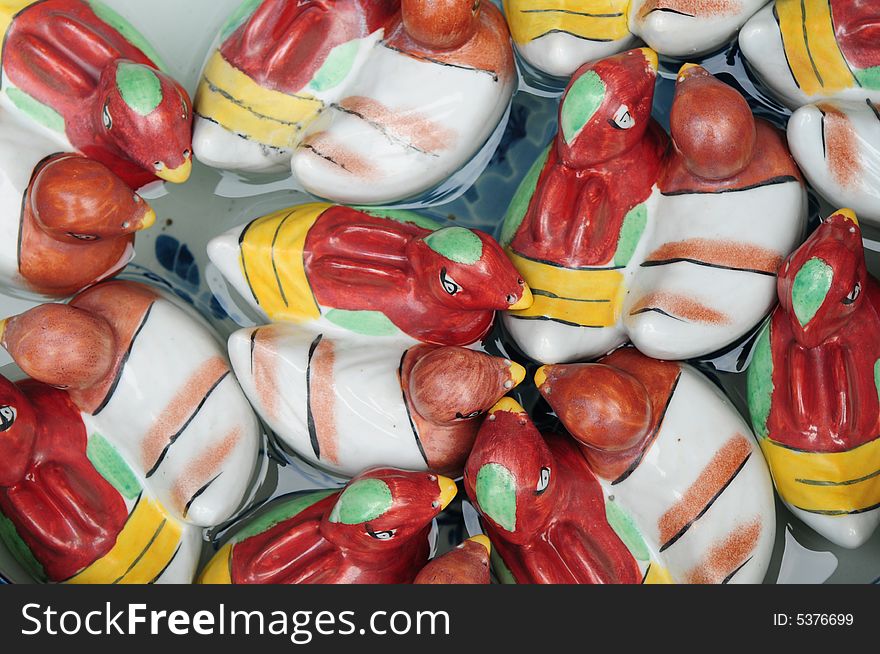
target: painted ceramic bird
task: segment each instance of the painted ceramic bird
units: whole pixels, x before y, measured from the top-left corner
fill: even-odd
[[[192,122],[191,102],[184,88],[160,69],[159,59],[147,42],[120,16],[101,3],[78,0],[45,0],[41,2],[16,2],[2,14],[7,25],[3,50],[2,102],[8,107],[27,115],[38,127],[54,132],[67,150],[79,152],[106,165],[134,189],[159,178],[174,183],[184,183],[190,175]]]
[[[463,585],[490,584],[490,559],[491,545],[488,537],[480,535],[469,539],[450,552],[434,559],[419,572],[414,581],[418,585]]]
[[[366,345],[363,341],[312,333],[289,324],[276,324],[234,333],[229,340],[229,353],[234,371],[250,401],[281,441],[308,461],[349,477],[380,465],[459,476],[474,441],[482,418],[491,406],[525,379],[525,369],[514,362],[460,347],[398,344]]]
[[[131,282],[113,281],[99,284],[76,296],[69,305],[45,304],[2,322],[0,341],[23,371],[36,380],[64,390],[82,414],[89,434],[96,432],[113,441],[165,508],[179,519],[204,527],[216,526],[230,517],[243,501],[255,472],[261,437],[260,425],[230,370],[225,354],[214,336],[187,311],[149,287]]]
[[[325,492],[287,497],[276,501],[244,526],[211,560],[201,575],[200,584],[390,584],[411,583],[428,560],[430,527],[433,520],[456,496],[456,485],[452,480],[427,473],[416,473],[384,468],[365,473],[350,482],[342,492]]]
[[[880,488],[877,471],[880,466],[880,410],[878,376],[880,365],[880,289],[875,279],[866,272],[861,232],[854,213],[842,209],[827,219],[783,267],[778,286],[780,304],[756,344],[748,375],[748,400],[753,423],[780,495],[798,517],[828,539],[844,547],[856,548],[868,540],[880,521]]]
[[[744,25],[739,37],[739,43],[751,69],[790,108],[825,99],[880,102],[880,6],[871,0],[776,0],[766,6]]]
[[[0,540],[36,581],[79,584],[154,583],[190,583],[194,576],[201,549],[201,531],[181,521],[168,512],[128,464],[120,448],[109,439],[87,427],[80,412],[66,392],[32,380],[14,384],[0,376]]]
[[[496,310],[529,306],[532,300],[529,289],[496,242],[487,234],[458,227],[445,227],[410,212],[367,212],[325,204],[306,204],[266,216],[213,240],[208,247],[209,257],[242,296],[269,319],[307,325],[316,333],[341,329],[366,336],[398,336],[439,345],[469,345],[481,339],[490,330]]]
[[[156,214],[149,205],[103,164],[76,154],[58,154],[38,164],[29,183],[17,204],[18,214],[18,236],[13,246],[17,257],[12,261],[4,261],[5,284],[44,296],[61,298],[70,296],[93,284],[119,272],[133,257],[135,232],[149,228],[155,222]]]
[[[764,121],[756,120],[742,96],[698,66],[685,65],[679,75],[671,118],[672,142],[651,117],[657,55],[643,47],[580,68],[562,99],[559,135],[523,181],[508,210],[501,240],[536,297],[530,309],[505,314],[504,323],[525,354],[538,361],[555,363],[599,357],[630,339],[649,356],[666,359],[683,359],[706,355],[728,346],[750,331],[773,306],[775,270],[801,237],[807,206],[803,181],[780,133]],[[763,221],[758,208],[772,205],[779,220]]]

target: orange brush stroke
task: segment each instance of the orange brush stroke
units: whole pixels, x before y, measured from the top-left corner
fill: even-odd
[[[858,155],[859,151],[858,138],[852,124],[846,114],[831,105],[822,103],[817,106],[824,114],[824,122],[825,154],[831,174],[839,185],[845,188],[851,188],[858,185],[861,166]]]
[[[634,316],[648,309],[659,309],[675,317],[692,322],[719,325],[730,323],[730,318],[725,314],[683,295],[669,293],[657,292],[643,297],[632,309],[630,315]]]
[[[706,264],[731,268],[753,270],[776,274],[783,260],[782,254],[776,251],[758,246],[734,241],[726,241],[698,238],[664,244],[647,257],[646,262],[666,261],[676,259],[686,259],[701,262]]]
[[[754,521],[734,531],[723,541],[711,548],[701,563],[687,574],[686,581],[690,584],[716,584],[724,581],[749,559],[760,537],[762,528],[759,518]]]
[[[334,372],[335,358],[335,349],[332,341],[323,339],[312,356],[311,364],[310,393],[310,406],[320,449],[320,459],[337,465],[339,461],[338,436],[335,418],[335,403],[336,397]]]
[[[453,146],[456,138],[456,132],[432,121],[429,117],[414,111],[392,109],[373,99],[361,96],[352,96],[338,103],[340,107],[361,117],[366,121],[380,125],[382,129],[394,137],[404,141],[425,152],[434,153],[445,150]]]
[[[216,476],[222,465],[234,451],[242,436],[242,431],[240,427],[236,427],[224,437],[220,443],[204,450],[200,458],[191,462],[185,471],[184,476],[178,479],[173,486],[172,495],[177,510],[183,513],[187,505],[197,492]]]
[[[741,3],[736,0],[648,0],[639,11],[638,18],[643,21],[652,11],[660,9],[668,9],[695,17],[711,17],[731,15],[741,10]]]

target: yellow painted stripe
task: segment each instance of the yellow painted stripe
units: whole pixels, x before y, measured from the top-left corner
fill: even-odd
[[[198,579],[198,584],[209,585],[228,585],[232,584],[231,573],[232,544],[228,544],[220,549],[207,565]]]
[[[599,0],[588,2],[581,0],[504,0],[504,6],[513,39],[520,45],[526,44],[552,31],[564,31],[584,39],[605,41],[618,40],[629,35],[627,15],[629,0]]]
[[[615,270],[573,270],[533,261],[508,250],[508,255],[533,292],[535,303],[527,310],[511,312],[513,316],[524,318],[544,317],[584,326],[603,327],[614,325],[620,317],[625,289],[622,272]]]
[[[198,90],[196,101],[196,109],[199,114],[216,122],[229,130],[264,144],[281,148],[295,148],[304,129],[314,121],[324,109],[324,103],[308,92],[292,95],[265,88],[227,62],[217,51],[208,63]]]
[[[10,25],[14,16],[24,8],[34,3],[35,0],[0,0],[0,36],[4,36]]]
[[[108,584],[112,583],[145,584],[154,580],[165,568],[174,556],[180,543],[182,528],[179,522],[169,515],[159,503],[142,497],[139,501],[110,552],[68,582],[72,584]]]
[[[647,575],[643,583],[652,585],[663,584],[674,584],[672,577],[668,570],[656,563],[651,562]]]
[[[838,46],[835,36],[828,0],[777,0],[776,7],[783,43],[791,71],[799,87],[808,95],[829,94],[854,86],[856,81]]]
[[[307,278],[303,257],[308,232],[322,214],[333,205],[322,203],[313,203],[274,213],[257,220],[248,227],[241,245],[240,265],[260,306],[270,319],[300,323],[320,318],[320,312]]]
[[[813,453],[796,451],[785,447],[768,439],[762,439],[761,446],[772,472],[776,486],[782,498],[790,504],[810,512],[831,513],[851,513],[871,508],[880,503],[880,474],[876,474],[880,469],[880,438],[849,451],[837,453]],[[830,482],[835,485],[824,485]]]

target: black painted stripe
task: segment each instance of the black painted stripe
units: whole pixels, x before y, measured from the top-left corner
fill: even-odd
[[[670,8],[656,8],[649,11],[647,15],[657,12],[662,13],[667,13],[684,16],[686,17],[695,18],[695,14],[691,14],[683,11],[677,10]]]
[[[839,482],[807,479],[796,479],[795,481],[802,484],[821,487],[838,487],[858,484],[880,476],[880,470],[873,471],[874,472],[859,478]]]
[[[143,319],[132,337],[128,347],[118,366],[115,377],[106,395],[92,415],[97,416],[106,408],[113,396],[120,382],[126,366],[134,347],[136,340],[144,328],[151,314],[154,304],[155,303],[151,303],[144,315]]]
[[[621,17],[625,14],[623,12],[599,14],[565,9],[523,9],[519,12],[524,14],[541,13],[558,13],[595,18],[616,18]]]
[[[110,584],[115,585],[121,582],[136,566],[143,558],[151,548],[159,536],[166,526],[168,521],[166,517],[161,523],[147,544],[142,551],[129,566],[125,572]]]
[[[832,516],[856,515],[870,512],[880,508],[880,503],[864,508],[850,511],[832,510],[824,510],[810,509],[794,505],[797,508],[808,513],[819,515]]]
[[[193,115],[219,126],[230,133],[244,140],[259,143],[261,148],[267,149],[279,153],[291,152],[289,148],[283,148],[266,144],[252,139],[249,135],[234,131],[227,127],[221,124],[215,119],[200,113],[195,110]]]
[[[156,473],[163,462],[171,448],[177,441],[201,411],[209,398],[220,385],[231,374],[228,369],[213,385],[203,397],[193,413],[189,417],[178,431],[171,437],[155,463],[147,473],[145,478],[150,478]]]
[[[808,32],[806,24],[806,11],[805,0],[800,0],[802,15],[802,28],[805,47],[813,70],[819,84],[824,88],[825,84],[823,79],[817,68],[810,46]]]
[[[841,451],[829,451],[825,452],[816,450],[809,450],[790,446],[774,440],[767,439],[773,444],[781,448],[795,452],[811,454],[835,454]],[[849,450],[844,450],[841,452],[853,452],[859,449],[867,446],[879,440],[880,440],[880,434],[874,438],[856,447]]]
[[[290,211],[280,222],[274,234],[270,250],[272,269],[280,295],[286,307],[289,307],[289,303],[281,281],[276,262],[275,250],[281,231],[288,220],[294,213],[294,211]]]
[[[345,165],[337,161],[330,156],[322,152],[317,149],[311,144],[300,145],[301,149],[308,150],[315,154],[315,155],[344,170],[347,172],[351,172]]]
[[[580,272],[589,271],[603,272],[624,270],[627,266],[593,267],[589,266],[581,267],[571,267],[555,262],[536,258],[525,255],[511,248],[511,251],[517,256],[531,262],[546,265],[555,268]]]
[[[729,584],[733,577],[741,571],[754,557],[749,557],[749,558],[729,574],[721,583],[721,585],[725,585]]]
[[[776,7],[774,2],[772,13],[777,25],[782,43],[783,47],[783,52],[789,72],[794,83],[799,90],[801,87],[797,78],[794,73],[785,45],[785,40],[782,34],[781,24]]]
[[[252,284],[249,274],[245,252],[244,243],[248,233],[257,221],[255,220],[248,224],[242,231],[239,237],[240,260],[246,283],[257,305],[261,306],[260,300]]]
[[[256,343],[258,335],[262,328],[255,328],[251,334],[250,339],[250,366],[251,374],[254,375],[255,365],[255,355]]]
[[[602,43],[613,42],[613,39],[602,39],[586,37],[563,29],[551,29],[539,35],[531,40],[535,41],[550,35],[559,33],[568,35],[583,41],[598,42]]]
[[[612,303],[610,299],[588,299],[560,296],[549,291],[538,289],[531,289],[532,294],[544,297],[573,302],[606,304]]]
[[[317,432],[311,405],[311,370],[312,360],[317,349],[323,339],[323,334],[319,334],[310,347],[308,358],[308,363],[306,373],[306,377],[307,423],[311,445],[316,458],[320,461],[320,444],[318,439]]]
[[[649,564],[644,574],[641,584],[643,585],[645,584],[653,565],[654,564],[650,563]]]
[[[584,325],[547,316],[522,316],[509,313],[506,316],[511,319],[529,321],[534,321],[555,322],[567,326],[592,329],[603,329],[608,326],[596,325]]]
[[[673,315],[659,308],[653,307],[648,307],[646,308],[631,312],[630,315],[632,317],[653,312],[677,321],[685,323],[690,322],[688,321]]]
[[[718,195],[727,193],[744,192],[768,186],[778,185],[793,182],[799,182],[795,176],[788,175],[774,177],[759,183],[737,188],[725,188],[707,191],[693,189],[689,189],[660,193],[666,197],[673,197],[681,195]]]
[[[220,95],[228,101],[252,114],[259,119],[266,120],[288,127],[295,128],[297,132],[302,131],[303,127],[302,123],[295,121],[288,121],[261,113],[216,85],[207,76],[204,80],[210,90]],[[322,102],[317,98],[309,98],[296,95],[284,94],[295,99]]]
[[[361,113],[341,106],[335,103],[330,106],[336,110],[359,119],[378,131],[386,138],[390,141],[406,148],[427,156],[439,158],[439,153],[431,152],[417,146],[403,138],[393,133],[384,125],[368,118]]]
[[[177,548],[172,556],[163,568],[147,585],[152,585],[156,584],[163,574],[168,570],[182,548],[182,544],[178,544]]]
[[[872,103],[870,99],[866,99],[866,103],[868,106],[872,111],[877,119],[880,121],[880,109],[879,107]]]
[[[659,432],[662,427],[667,413],[682,376],[681,371],[675,381],[670,391],[669,396],[661,414],[657,426],[649,439],[645,441],[645,446],[636,459],[624,473],[618,478],[612,482],[612,486],[620,484],[627,479],[633,474],[640,464],[647,451],[656,439]]]
[[[425,462],[426,466],[430,467],[426,453],[419,435],[418,430],[411,413],[408,398],[403,383],[403,367],[408,351],[403,354],[400,363],[398,373],[404,405],[414,438],[420,453]]]
[[[223,473],[222,472],[216,476],[199,489],[194,494],[190,499],[185,506],[183,513],[183,517],[186,518],[191,507],[193,503],[211,487]]]
[[[740,272],[751,273],[765,276],[776,277],[778,274],[762,270],[716,264],[685,257],[678,257],[669,259],[647,261],[640,265],[643,268],[660,267],[680,263],[686,263],[710,268]]]
[[[660,551],[661,553],[673,545],[699,520],[703,517],[724,492],[732,483],[745,466],[751,457],[751,453],[745,457],[745,458],[729,479],[723,485],[715,495],[710,500],[702,510],[698,513],[696,517],[681,528],[677,533],[661,546]]]
[[[495,83],[499,81],[499,76],[497,72],[488,69],[484,69],[468,66],[441,61],[430,57],[418,55],[414,53],[404,51],[385,42],[382,42],[381,45],[388,49],[399,53],[404,56],[429,63],[452,68],[489,75]]]

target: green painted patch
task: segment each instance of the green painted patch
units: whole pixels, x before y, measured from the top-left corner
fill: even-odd
[[[309,87],[317,92],[323,92],[335,88],[345,80],[351,72],[360,49],[361,40],[357,39],[337,46],[332,49],[324,63],[310,82]]]
[[[606,517],[609,524],[634,557],[640,561],[649,561],[651,557],[650,551],[632,517],[614,501],[608,501],[606,505]]]
[[[510,532],[516,531],[516,486],[514,477],[508,469],[498,464],[492,463],[482,466],[477,475],[476,486],[477,501],[482,512],[500,526]]]
[[[615,255],[614,266],[625,266],[629,264],[641,239],[646,227],[647,221],[647,208],[645,204],[640,204],[632,209],[625,217],[620,232],[617,250]]]
[[[34,580],[43,582],[47,580],[47,576],[42,566],[19,534],[13,522],[0,512],[0,539],[11,554]]]
[[[569,90],[565,98],[560,115],[560,125],[566,142],[571,143],[585,126],[592,118],[603,102],[606,91],[606,85],[598,74],[594,71],[588,71],[575,81]]]
[[[247,21],[260,5],[263,0],[245,0],[228,19],[221,29],[221,41],[225,41],[228,37]]]
[[[433,250],[450,261],[465,265],[473,265],[479,261],[483,253],[483,243],[473,231],[462,227],[446,227],[431,234],[425,239],[425,243]]]
[[[771,346],[771,327],[769,322],[764,328],[758,338],[747,374],[747,401],[754,431],[759,438],[766,438],[769,433],[767,425],[771,409],[772,396],[774,391],[773,378],[773,364]]]
[[[298,496],[288,500],[279,502],[249,524],[235,535],[233,542],[237,543],[266,532],[277,525],[295,516],[336,492],[332,490],[327,490]]]
[[[123,99],[130,108],[143,116],[147,116],[153,112],[162,101],[163,94],[160,80],[152,69],[144,65],[128,63],[118,63],[116,78],[117,87]]]
[[[795,314],[802,326],[806,326],[814,317],[824,302],[833,280],[833,269],[824,260],[814,257],[807,261],[797,273],[792,286],[792,301]]]
[[[520,227],[527,213],[538,184],[541,174],[549,156],[553,143],[543,151],[540,157],[536,160],[518,188],[509,206],[504,219],[500,242],[503,248],[509,246]]]
[[[374,217],[390,219],[402,223],[410,224],[433,231],[439,230],[443,227],[439,222],[425,217],[413,211],[388,209],[379,209],[371,207],[353,207],[353,208]]]
[[[126,499],[132,500],[138,497],[142,489],[141,485],[129,466],[112,444],[99,434],[93,434],[89,440],[87,448],[87,457],[99,474],[105,479]]]
[[[875,387],[878,393],[878,399],[880,399],[880,359],[875,363],[874,370],[874,375]]]
[[[507,585],[514,585],[518,583],[515,577],[506,564],[501,556],[497,551],[497,549],[493,547],[490,557],[490,561],[492,569],[500,583]]]
[[[853,73],[861,86],[868,89],[876,90],[880,89],[880,65],[865,69],[856,71]]]
[[[21,111],[27,115],[33,120],[47,128],[56,132],[65,133],[66,130],[64,118],[60,114],[50,107],[40,102],[31,96],[17,88],[9,87],[5,90],[13,104]]]
[[[392,336],[401,332],[398,328],[386,315],[378,311],[353,311],[334,309],[327,312],[325,316],[330,322],[342,328],[355,333],[368,336]]]
[[[167,68],[158,53],[142,34],[123,17],[114,10],[99,0],[88,0],[88,3],[98,18],[117,30],[127,41],[137,48],[153,62],[161,70],[167,73]]]
[[[341,495],[334,506],[329,517],[329,522],[351,525],[363,524],[372,521],[384,514],[392,507],[393,501],[391,490],[385,482],[377,479],[363,479],[350,484]]]

